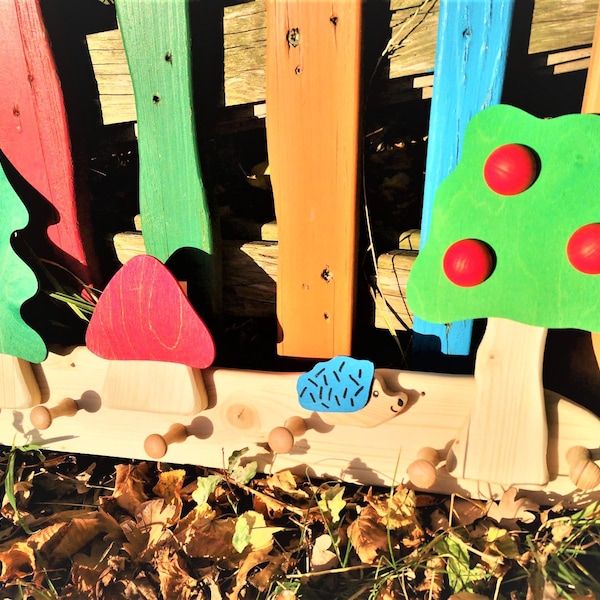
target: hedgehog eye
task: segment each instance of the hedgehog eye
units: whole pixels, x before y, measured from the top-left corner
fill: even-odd
[[[372,394],[373,397],[378,397],[379,395],[379,391],[375,390],[374,390]]]

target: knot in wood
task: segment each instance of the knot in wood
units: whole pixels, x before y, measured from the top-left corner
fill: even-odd
[[[300,43],[300,32],[298,28],[293,28],[288,30],[286,38],[289,46],[292,47],[297,47]]]

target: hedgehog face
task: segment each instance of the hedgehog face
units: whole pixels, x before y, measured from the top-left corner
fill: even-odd
[[[357,414],[357,418],[362,426],[371,427],[391,419],[395,417],[403,411],[407,407],[408,401],[408,397],[406,393],[398,391],[393,391],[388,388],[382,376],[376,370],[375,372],[370,397],[367,403]]]

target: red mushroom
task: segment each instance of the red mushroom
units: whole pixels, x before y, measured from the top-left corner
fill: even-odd
[[[142,255],[132,259],[121,268],[106,287],[95,309],[86,334],[87,347],[95,354],[111,361],[102,395],[103,405],[127,409],[184,414],[192,414],[206,408],[207,398],[200,370],[212,365],[215,355],[215,347],[211,334],[188,300],[177,280],[159,260],[149,255]]]

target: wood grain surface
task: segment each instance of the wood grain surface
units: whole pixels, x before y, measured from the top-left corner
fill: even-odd
[[[360,93],[361,21],[362,3],[357,0],[328,3],[287,0],[267,1],[267,143],[279,238],[277,313],[280,329],[279,353],[288,356],[324,358],[351,353],[356,272],[357,200]]]
[[[277,373],[211,368],[202,372],[208,394],[208,408],[196,416],[118,410],[104,406],[102,391],[109,361],[96,356],[83,346],[58,353],[51,353],[45,362],[34,368],[42,393],[42,402],[52,407],[65,397],[77,398],[80,409],[75,416],[56,420],[49,429],[41,432],[30,426],[28,409],[0,410],[0,441],[5,444],[41,443],[47,449],[131,458],[145,459],[144,440],[149,434],[166,431],[172,423],[183,423],[191,434],[185,442],[170,446],[165,458],[169,463],[194,464],[220,468],[233,451],[248,447],[245,460],[257,460],[261,470],[267,472],[290,468],[298,473],[347,481],[386,486],[406,480],[406,471],[422,447],[432,447],[444,453],[466,421],[476,394],[476,383],[472,376],[444,375],[384,369],[382,373],[389,389],[404,390],[413,403],[395,419],[373,428],[349,426],[324,427],[318,415],[300,409],[296,393],[297,373]],[[599,417],[546,390],[545,396],[548,419],[548,455],[549,481],[546,486],[534,486],[526,495],[549,504],[564,498],[567,503],[583,503],[600,498],[599,488],[587,493],[576,490],[568,476],[567,450],[574,445],[581,445],[592,450],[592,457],[598,461]],[[499,497],[507,487],[485,481],[466,480],[448,471],[441,463],[433,491],[441,493],[456,493],[482,498]],[[308,419],[311,426],[298,440],[289,454],[272,455],[266,445],[269,432],[294,414]]]
[[[55,258],[85,282],[99,284],[98,266],[92,238],[86,171],[75,168],[67,111],[50,39],[45,29],[39,0],[14,0],[0,3],[0,40],[4,49],[4,65],[0,71],[0,148],[18,172],[51,206],[53,211],[47,230]]]

